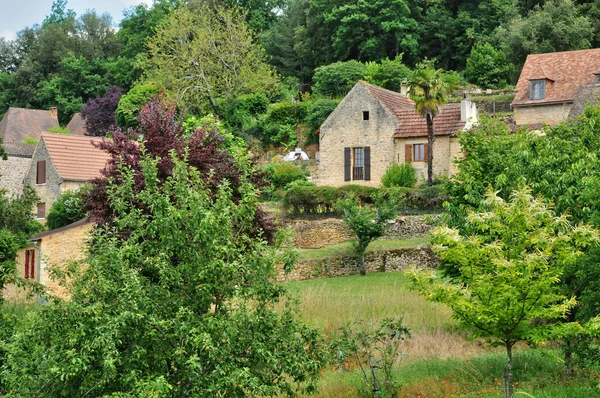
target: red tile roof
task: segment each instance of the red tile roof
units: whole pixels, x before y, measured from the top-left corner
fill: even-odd
[[[47,148],[52,163],[61,177],[66,180],[84,181],[88,181],[101,176],[100,172],[105,166],[110,156],[108,153],[97,148],[92,144],[100,142],[104,138],[94,137],[84,137],[68,135],[52,134],[44,133],[41,137]]]
[[[512,103],[513,106],[573,101],[579,87],[584,84],[595,82],[596,78],[595,74],[600,73],[600,49],[583,50],[540,54],[532,54],[528,56],[524,65],[516,87],[518,93]],[[548,79],[546,83],[546,98],[542,100],[530,100],[530,80]]]
[[[368,83],[364,81],[359,82],[368,89],[374,97],[378,99],[386,108],[392,112],[402,109],[409,109],[414,108],[415,104],[412,100],[399,93],[376,86]]]
[[[396,115],[400,122],[393,137],[399,138],[423,137],[428,135],[427,128],[426,119],[416,112],[414,108],[409,110],[402,110],[396,111]],[[444,105],[438,114],[434,119],[435,136],[454,135],[465,126],[465,122],[461,122],[461,103],[456,103]]]

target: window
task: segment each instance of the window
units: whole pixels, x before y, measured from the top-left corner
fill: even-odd
[[[45,215],[46,207],[44,202],[41,202],[37,204],[37,218],[40,219],[45,219]]]
[[[344,148],[344,181],[361,180],[369,181],[371,177],[370,172],[370,160],[371,156],[370,147],[366,146],[367,147],[360,147],[352,148],[348,147]]]
[[[369,119],[369,111],[363,111],[363,119],[364,121],[368,121]]]
[[[414,144],[413,147],[414,157],[414,161],[425,161],[425,144]]]
[[[35,276],[35,250],[33,249],[29,249],[25,251],[24,277],[27,279],[31,278],[32,280]]]
[[[37,165],[36,184],[45,184],[46,182],[46,161],[39,161],[38,160]]]
[[[364,180],[364,148],[353,148],[353,155],[354,160],[353,165],[353,180]]]
[[[530,99],[533,100],[541,100],[545,98],[546,96],[546,81],[544,80],[535,80],[530,82]]]

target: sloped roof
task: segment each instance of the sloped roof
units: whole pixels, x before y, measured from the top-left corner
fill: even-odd
[[[358,82],[369,90],[372,95],[382,104],[390,111],[393,113],[398,110],[403,109],[409,109],[414,108],[415,104],[412,100],[399,93],[376,86],[363,81]]]
[[[36,147],[36,144],[25,144],[8,142],[3,144],[5,151],[8,156],[31,158],[32,157]]]
[[[111,155],[94,146],[93,143],[99,143],[103,138],[44,133],[41,137],[47,148],[52,163],[61,177],[66,180],[85,181],[89,181],[97,177],[101,177],[101,169],[102,171]]]
[[[448,104],[443,106],[440,111],[434,119],[435,136],[454,135],[464,128],[466,123],[461,120],[461,103]],[[409,110],[402,110],[396,111],[396,115],[400,121],[393,138],[405,138],[428,136],[426,119],[416,112],[414,108]]]
[[[0,122],[0,132],[5,143],[19,143],[28,136],[39,139],[42,133],[53,127],[59,127],[58,121],[49,110],[43,110],[19,108],[10,107]]]
[[[53,235],[57,233],[63,232],[77,227],[84,226],[88,225],[93,223],[91,217],[87,216],[77,221],[65,226],[33,235],[28,241],[36,241],[40,240],[45,237]]]
[[[583,50],[540,54],[532,54],[528,56],[522,70],[516,87],[517,93],[511,105],[518,106],[573,101],[579,87],[584,84],[596,82],[596,74],[600,73],[600,49]],[[531,80],[548,79],[546,86],[546,97],[542,100],[531,100],[529,92]]]
[[[569,113],[569,118],[579,117],[584,111],[588,104],[593,105],[598,104],[600,96],[600,84],[594,84],[587,84],[580,86],[575,96],[573,104]]]
[[[73,135],[79,136],[83,136],[86,135],[86,131],[85,122],[84,118],[82,117],[80,113],[76,113],[69,122],[66,127],[71,133]]]

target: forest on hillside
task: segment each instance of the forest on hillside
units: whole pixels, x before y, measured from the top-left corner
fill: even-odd
[[[106,96],[112,86],[119,96],[130,93],[121,113],[121,126],[135,126],[136,106],[163,88],[172,93],[198,113],[232,114],[231,104],[243,95],[264,95],[270,103],[311,94],[327,98],[343,97],[347,86],[361,78],[397,91],[401,77],[425,58],[434,60],[437,67],[456,72],[462,83],[471,83],[483,88],[500,88],[513,85],[527,54],[600,47],[600,4],[594,0],[307,0],[227,0],[220,2],[201,0],[155,0],[151,7],[143,4],[126,10],[117,29],[110,15],[90,10],[80,15],[69,9],[67,0],[55,0],[45,19],[32,27],[24,27],[13,41],[0,38],[0,116],[11,106],[46,109],[57,105],[61,124],[65,123],[91,99]],[[245,107],[264,107],[262,97]],[[233,63],[239,66],[230,76],[224,68]],[[220,48],[216,53],[209,50],[216,42]],[[192,76],[184,75],[191,69],[200,69]],[[221,40],[225,37],[234,38],[225,46]],[[333,87],[327,87],[327,81],[339,82]],[[229,54],[231,59],[220,59],[221,54]]]

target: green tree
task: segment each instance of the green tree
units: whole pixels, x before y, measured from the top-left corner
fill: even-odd
[[[167,17],[148,42],[149,54],[146,62],[146,80],[164,87],[179,99],[183,99],[189,107],[195,108],[199,106],[210,107],[218,113],[219,100],[229,101],[240,95],[254,93],[270,94],[276,90],[278,80],[270,67],[266,64],[264,50],[252,42],[252,36],[246,27],[244,21],[245,16],[240,10],[229,10],[221,7],[204,5],[193,12],[185,8],[177,10]]]
[[[375,85],[394,91],[399,91],[403,80],[407,79],[410,75],[411,71],[407,66],[402,63],[402,53],[393,59],[385,58],[378,62],[369,62],[366,64],[367,70],[364,80]]]
[[[367,67],[363,63],[353,60],[345,62],[339,62],[319,67],[315,71],[313,78],[314,83],[313,90],[316,95],[320,95],[332,98],[341,97],[345,96],[358,81],[364,78],[367,73]]]
[[[50,229],[55,229],[65,226],[82,219],[87,215],[84,209],[83,196],[88,193],[89,189],[84,188],[73,191],[64,192],[53,204],[46,218],[46,226]]]
[[[108,205],[116,212],[113,227],[96,230],[93,250],[84,262],[90,266],[80,271],[73,265],[73,282],[69,283],[71,298],[67,301],[53,299],[36,314],[30,317],[11,342],[6,368],[6,380],[12,394],[24,396],[82,396],[92,391],[94,396],[202,396],[208,393],[231,397],[291,395],[298,391],[313,391],[323,360],[317,332],[299,324],[290,306],[274,306],[285,298],[284,287],[270,282],[279,261],[289,266],[293,257],[279,245],[270,246],[262,237],[249,235],[248,231],[256,216],[258,191],[245,181],[239,187],[240,198],[234,201],[229,183],[225,180],[213,194],[205,185],[202,173],[172,152],[173,169],[169,178],[159,185],[159,160],[145,155],[140,160],[144,188],[135,189],[134,170],[122,165],[118,170],[120,184],[108,184]],[[146,216],[141,216],[138,204],[144,206]]]
[[[501,50],[497,50],[490,43],[474,46],[466,62],[465,77],[471,82],[483,88],[493,88],[497,89],[504,88],[511,80],[513,70],[513,66],[507,61],[506,56]]]
[[[375,206],[359,205],[357,198],[352,195],[344,199],[339,200],[336,204],[336,210],[342,213],[344,222],[348,226],[355,236],[356,240],[353,241],[354,250],[359,260],[360,274],[364,276],[367,272],[365,262],[365,253],[368,246],[371,242],[385,235],[387,222],[397,214],[397,198],[386,198],[382,193],[377,193],[374,198]],[[397,195],[390,195],[390,197],[394,197]]]
[[[126,94],[121,97],[116,110],[116,120],[118,125],[125,128],[136,128],[138,125],[137,119],[142,108],[154,97],[161,91],[156,85],[147,84],[139,84],[135,86]]]
[[[487,211],[469,214],[467,221],[472,233],[463,236],[458,230],[445,227],[437,228],[433,234],[434,249],[443,261],[452,263],[460,272],[459,282],[451,283],[437,276],[435,271],[420,272],[414,269],[409,273],[414,287],[429,300],[446,304],[453,310],[455,318],[476,336],[486,338],[493,344],[502,345],[506,348],[508,396],[513,397],[512,347],[519,341],[537,342],[564,336],[580,328],[578,324],[572,323],[553,324],[547,321],[563,319],[575,304],[575,298],[566,296],[561,290],[560,281],[566,267],[576,262],[583,249],[598,244],[600,237],[597,231],[584,224],[573,227],[565,216],[556,216],[542,198],[534,198],[529,188],[523,188],[511,194],[511,200],[506,202],[490,190],[487,195],[485,203]]]
[[[449,83],[442,69],[436,69],[432,61],[426,60],[419,64],[416,70],[412,73],[408,82],[411,97],[415,102],[417,112],[426,119],[428,135],[428,166],[427,181],[428,185],[433,185],[433,158],[435,137],[434,124],[434,118],[439,112],[442,105],[446,103],[446,97],[455,87]]]

